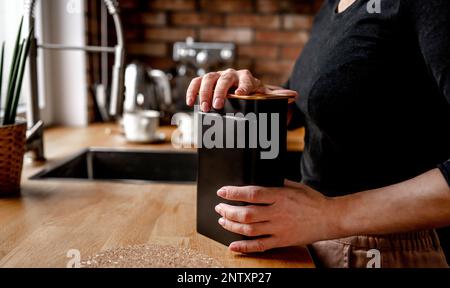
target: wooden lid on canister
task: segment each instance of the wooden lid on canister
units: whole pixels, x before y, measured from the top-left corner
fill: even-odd
[[[281,94],[270,94],[254,93],[256,94],[247,95],[243,95],[229,94],[228,93],[227,98],[231,99],[250,100],[276,100],[289,99],[293,99],[297,96],[293,95]]]

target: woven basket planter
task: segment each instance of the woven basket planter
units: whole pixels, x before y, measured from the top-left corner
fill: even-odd
[[[13,125],[0,126],[0,197],[15,195],[20,192],[21,172],[22,172],[23,160],[25,149],[26,134],[27,126],[25,121],[17,121],[17,123]]]

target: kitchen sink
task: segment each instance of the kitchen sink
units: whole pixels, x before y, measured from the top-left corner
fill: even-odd
[[[105,148],[88,148],[56,164],[44,169],[29,179],[33,180],[66,179],[73,179],[89,181],[127,181],[163,182],[176,183],[195,183],[197,178],[197,153],[193,152],[169,151],[126,150]],[[301,156],[301,152],[288,152],[284,164],[286,178],[295,181],[299,181],[301,177],[299,169]]]
[[[136,181],[193,183],[196,181],[197,169],[197,154],[194,152],[180,152],[129,150],[94,148],[88,148],[65,160],[34,175],[30,179],[34,180],[55,179],[77,179],[94,181]]]

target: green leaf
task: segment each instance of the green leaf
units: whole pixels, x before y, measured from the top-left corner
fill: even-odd
[[[5,125],[12,124],[8,122],[7,117],[10,113],[12,102],[13,101],[12,97],[14,89],[13,85],[15,84],[17,76],[17,67],[19,64],[21,51],[23,47],[21,47],[20,42],[23,23],[24,18],[22,16],[17,35],[12,58],[9,76],[7,92],[6,96],[5,115],[3,124]]]
[[[3,73],[4,60],[5,46],[5,42],[3,42],[2,45],[0,60],[0,109],[1,111],[2,97],[2,91]]]
[[[28,57],[28,55],[30,50],[31,38],[33,31],[33,26],[30,30],[28,37],[25,43],[21,44],[24,46],[22,56],[18,73],[18,76],[17,81],[15,87],[15,91],[9,118],[10,123],[15,123],[17,112],[18,105],[22,88],[22,84],[26,65]]]
[[[11,79],[9,79],[8,88],[9,88],[6,95],[7,105],[6,103],[5,110],[4,125],[8,125],[15,124],[10,122],[10,118],[13,101],[16,82],[17,82],[18,71],[23,50],[23,44],[18,45],[18,52],[16,56],[14,58],[14,62],[11,68],[12,68]]]

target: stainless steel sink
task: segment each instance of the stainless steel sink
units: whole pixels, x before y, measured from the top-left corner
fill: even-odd
[[[179,152],[128,150],[93,148],[88,148],[65,160],[60,163],[46,169],[31,177],[32,180],[56,179],[74,179],[104,181],[137,181],[193,183],[196,181],[197,169],[197,154],[193,152]]]

